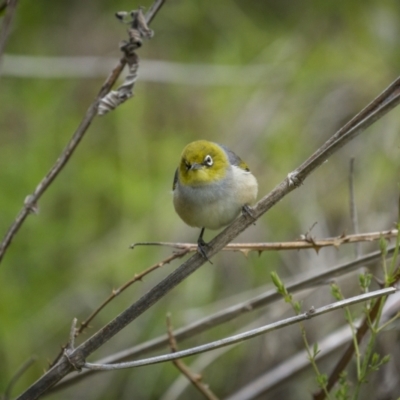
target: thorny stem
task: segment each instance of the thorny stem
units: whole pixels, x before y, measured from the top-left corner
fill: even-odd
[[[382,238],[390,239],[391,238],[397,238],[398,232],[397,228],[385,231],[360,234],[342,235],[334,237],[319,239],[315,239],[309,236],[309,235],[299,240],[283,242],[244,243],[228,243],[221,251],[238,251],[247,255],[248,252],[253,251],[261,252],[266,251],[313,249],[317,251],[324,247],[333,247],[337,248],[344,244],[350,244],[360,242],[367,242],[380,240]],[[191,243],[167,242],[138,242],[130,245],[130,248],[133,249],[138,246],[161,246],[173,248],[179,250],[187,250],[190,252],[197,252],[197,244]]]

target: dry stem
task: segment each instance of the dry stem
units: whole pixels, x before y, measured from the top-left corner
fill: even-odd
[[[337,248],[343,244],[347,244],[363,242],[368,242],[380,240],[381,237],[388,239],[397,237],[398,231],[395,229],[385,231],[365,233],[365,234],[342,235],[330,238],[320,239],[315,239],[308,235],[304,239],[293,241],[284,242],[244,243],[228,243],[221,251],[239,251],[246,255],[252,251],[262,252],[265,251],[313,249],[317,251],[324,247],[333,247]],[[137,246],[159,246],[170,247],[179,250],[185,250],[188,252],[193,252],[197,251],[197,244],[192,243],[156,242],[139,242],[131,244],[130,248],[132,249]]]
[[[177,359],[172,361],[173,363],[180,372],[188,378],[188,379],[199,392],[202,393],[205,398],[211,400],[218,400],[214,393],[209,389],[209,387],[202,382],[202,376],[198,374],[194,374],[186,365],[181,359]],[[170,316],[168,313],[166,320],[167,324],[167,330],[169,341],[170,347],[172,352],[178,352],[177,344],[176,340],[173,334],[173,330]]]

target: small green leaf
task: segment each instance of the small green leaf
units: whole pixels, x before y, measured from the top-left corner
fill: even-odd
[[[387,254],[387,242],[385,238],[381,236],[379,242],[379,244],[380,250],[383,256],[386,256]]]
[[[283,284],[278,275],[274,270],[270,275],[273,283],[276,287],[279,293],[281,293],[282,287],[283,289]]]
[[[343,296],[338,285],[334,283],[332,283],[331,286],[331,293],[333,297],[337,300],[342,300],[343,298]]]
[[[318,343],[314,343],[313,348],[313,357],[315,358],[320,351],[318,345]]]

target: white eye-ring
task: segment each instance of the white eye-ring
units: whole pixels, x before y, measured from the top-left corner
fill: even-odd
[[[204,159],[204,164],[208,166],[212,166],[213,164],[213,160],[211,156],[210,155],[206,155]]]

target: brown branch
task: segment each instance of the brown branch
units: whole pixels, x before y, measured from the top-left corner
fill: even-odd
[[[116,297],[126,289],[137,281],[141,281],[144,277],[152,272],[157,269],[162,267],[167,264],[176,259],[181,258],[189,252],[188,250],[183,250],[183,251],[175,253],[163,260],[157,263],[138,274],[135,274],[133,278],[118,288],[113,290],[109,297],[84,321],[80,323],[80,325],[76,332],[75,337],[82,333],[89,324],[102,309]]]
[[[328,238],[318,240],[309,238],[300,240],[284,242],[244,243],[231,243],[226,245],[221,251],[239,251],[247,255],[248,252],[253,251],[261,252],[266,251],[293,250],[310,249],[314,249],[318,252],[323,247],[338,247],[344,244],[349,244],[353,243],[377,241],[382,237],[388,239],[397,237],[398,232],[396,229],[378,232],[373,232],[362,234],[344,235]],[[191,243],[157,242],[138,242],[133,244],[130,246],[131,250],[137,246],[159,246],[170,247],[179,250],[185,250],[188,252],[193,252],[197,251],[197,244]]]
[[[179,359],[177,359],[172,361],[172,362],[181,373],[188,378],[188,379],[199,392],[202,393],[205,398],[209,400],[218,400],[218,398],[209,388],[209,387],[202,382],[202,376],[199,374],[194,374],[184,362]],[[173,332],[170,315],[168,314],[166,319],[167,327],[167,331],[169,340],[169,344],[172,352],[176,352],[178,351],[176,339],[175,338]]]
[[[152,272],[157,269],[162,267],[167,264],[176,259],[181,258],[189,252],[189,250],[183,250],[173,254],[165,259],[155,264],[138,274],[135,274],[133,278],[118,288],[113,290],[107,299],[96,309],[91,313],[87,319],[81,322],[79,327],[75,331],[75,337],[77,337],[88,327],[90,323],[99,313],[102,310],[115,298],[125,290],[137,281],[141,281],[144,277]],[[55,359],[49,366],[50,368],[56,364],[63,354],[64,350],[67,346],[63,345],[60,352]]]
[[[188,325],[177,329],[174,333],[175,338],[181,341],[195,336],[207,331],[212,328],[233,320],[244,314],[257,310],[283,298],[274,288],[268,290],[257,296],[240,303],[232,305],[211,315],[195,321]],[[323,270],[323,272],[314,273],[309,273],[292,281],[285,285],[288,291],[293,293],[308,289],[320,285],[329,284],[333,278],[349,273],[362,266],[374,264],[377,260],[381,259],[382,255],[380,251],[375,251],[356,260],[326,269],[324,268],[317,268],[318,271]],[[168,338],[166,334],[124,350],[98,361],[101,364],[107,364],[129,360],[154,351],[164,348],[168,343]],[[48,392],[53,393],[73,384],[98,371],[94,370],[86,370],[65,379]],[[394,246],[388,249],[387,256],[391,256],[394,251]]]
[[[123,57],[110,74],[104,83],[95,99],[88,109],[83,119],[77,129],[57,160],[46,175],[40,182],[33,193],[26,197],[24,204],[13,223],[8,230],[0,245],[0,263],[3,258],[6,251],[10,245],[13,238],[18,231],[29,214],[37,208],[37,202],[65,166],[76,149],[97,113],[98,102],[111,88],[121,73],[126,63]]]
[[[253,209],[253,216],[242,215],[213,239],[208,245],[207,258],[212,257],[277,203],[297,187],[316,169],[326,161],[329,157],[400,103],[400,78],[398,78],[381,94],[347,124],[335,134],[301,165],[256,204]],[[36,399],[75,368],[81,368],[85,363],[86,358],[156,303],[181,282],[203,265],[206,261],[200,254],[196,253],[142,297],[131,305],[114,319],[78,347],[70,354],[68,359],[64,357],[52,368],[40,378],[18,398],[19,400]]]
[[[13,223],[8,230],[0,245],[0,263],[3,258],[5,253],[10,245],[14,236],[18,232],[28,215],[37,208],[37,203],[43,194],[67,163],[88,129],[91,123],[97,114],[98,105],[100,101],[110,90],[120,75],[127,62],[126,57],[123,57],[113,69],[104,83],[95,99],[90,106],[79,126],[55,163],[47,174],[37,186],[33,193],[25,198],[24,204]],[[147,23],[151,22],[156,14],[163,4],[165,0],[156,0],[151,8],[145,16]],[[15,2],[18,0],[10,0]]]

